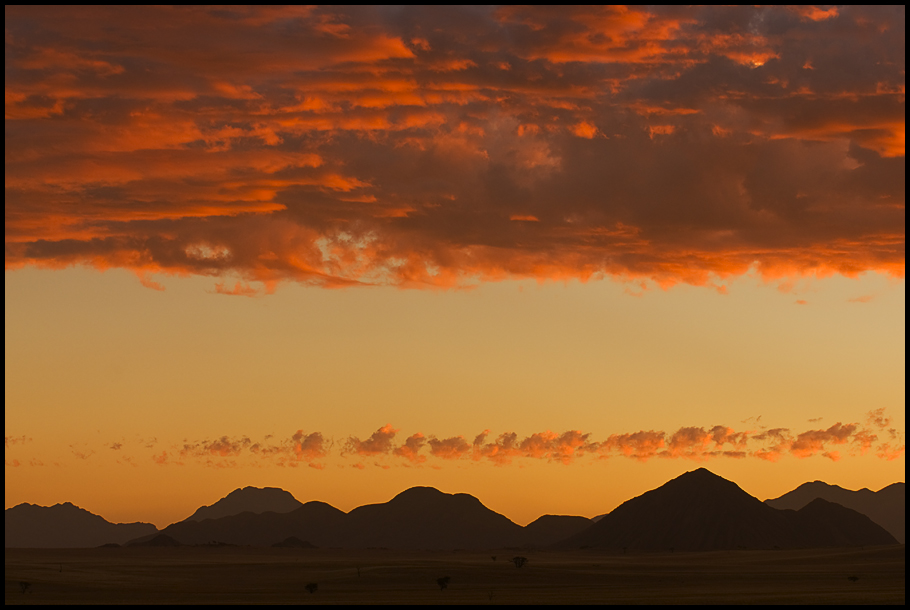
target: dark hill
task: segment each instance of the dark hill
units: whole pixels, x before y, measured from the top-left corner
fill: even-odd
[[[5,547],[10,548],[86,548],[97,547],[109,543],[122,544],[131,539],[152,534],[158,531],[154,525],[147,523],[137,523],[121,524],[110,523],[100,516],[67,502],[48,507],[24,503],[5,510]]]
[[[287,513],[266,512],[259,514],[248,512],[215,519],[196,521],[187,520],[170,525],[161,531],[185,544],[203,544],[215,542],[240,545],[267,546],[292,536],[304,540],[310,541],[318,546],[333,546],[337,537],[336,533],[341,526],[346,514],[326,503],[314,501],[302,505],[297,509]]]
[[[236,489],[212,505],[200,507],[186,520],[201,521],[205,519],[216,519],[246,512],[259,513],[270,512],[287,513],[299,508],[302,504],[290,493],[279,488],[258,488],[250,486]]]
[[[502,515],[487,508],[476,498],[467,494],[448,494],[429,487],[415,487],[402,492],[386,503],[361,506],[348,513],[339,542],[341,546],[348,548],[367,548],[374,547],[416,549],[464,549],[497,548],[521,545],[523,537],[523,528]]]
[[[829,502],[821,498],[817,498],[793,514],[788,510],[784,511],[798,527],[801,534],[807,538],[805,545],[810,547],[880,545],[897,544],[896,539],[888,532],[865,515],[836,503]]]
[[[534,548],[546,547],[565,539],[586,529],[592,525],[594,521],[585,517],[558,515],[544,515],[524,527],[525,537],[525,545]]]
[[[775,509],[786,509],[799,510],[815,499],[819,498],[842,505],[865,515],[888,531],[901,543],[905,543],[905,484],[901,482],[892,484],[876,492],[865,488],[855,491],[818,481],[803,484],[791,491],[775,499],[769,499],[764,502]]]
[[[657,488],[624,503],[589,528],[557,545],[570,548],[585,546],[620,549],[701,551],[732,549],[803,548],[852,544],[886,544],[890,536],[852,511],[848,514],[827,504],[818,504],[806,513],[776,510],[745,492],[734,483],[701,468],[682,475]]]
[[[358,507],[347,514],[325,503],[310,502],[289,513],[268,512],[259,514],[248,512],[221,518],[198,521],[187,520],[170,525],[162,531],[185,544],[202,544],[214,541],[242,545],[268,546],[291,537],[306,541],[322,548],[473,549],[523,545],[525,538],[524,529],[503,516],[485,507],[478,499],[466,494],[448,494],[429,487],[416,487],[401,493],[388,502]]]

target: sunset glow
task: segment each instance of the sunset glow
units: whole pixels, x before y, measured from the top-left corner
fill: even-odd
[[[72,502],[114,520],[169,524],[242,485],[274,486],[348,510],[419,484],[472,494],[521,524],[548,512],[592,516],[704,462],[764,499],[817,479],[859,490],[904,480],[905,9],[901,7],[51,7],[6,7],[5,351],[6,504]]]

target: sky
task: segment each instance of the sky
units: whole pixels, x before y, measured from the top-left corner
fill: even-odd
[[[5,484],[6,504],[72,502],[112,521],[148,521],[162,527],[242,486],[274,486],[348,510],[421,484],[470,494],[522,525],[546,513],[595,516],[686,471],[705,466],[764,500],[816,479],[852,489],[877,489],[905,478],[904,7],[502,7],[7,7],[5,67]]]

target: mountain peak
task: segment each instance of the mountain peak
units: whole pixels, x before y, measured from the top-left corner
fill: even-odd
[[[412,499],[439,498],[452,495],[441,491],[433,487],[425,486],[415,486],[399,493],[392,499]]]
[[[903,543],[905,539],[905,519],[903,483],[896,483],[874,492],[865,487],[854,491],[820,481],[806,482],[779,497],[766,500],[766,504],[778,509],[800,510],[817,498],[823,499],[857,511],[868,516],[874,522],[886,529],[898,542]]]
[[[236,489],[220,500],[211,505],[200,507],[187,520],[200,521],[206,519],[215,519],[245,512],[252,512],[257,514],[268,512],[287,513],[299,508],[302,504],[289,492],[279,488],[271,487],[259,488],[251,486]]]

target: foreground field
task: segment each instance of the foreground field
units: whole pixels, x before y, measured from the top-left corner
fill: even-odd
[[[905,546],[858,549],[645,554],[608,554],[595,551],[553,552],[430,552],[373,550],[361,551],[208,547],[79,549],[7,549],[5,557],[5,604],[88,603],[361,603],[460,603],[465,604],[608,603],[905,603]],[[529,559],[520,570],[509,560],[517,554]],[[437,579],[449,576],[447,589],[441,590]],[[307,592],[309,582],[319,585],[314,593]]]

